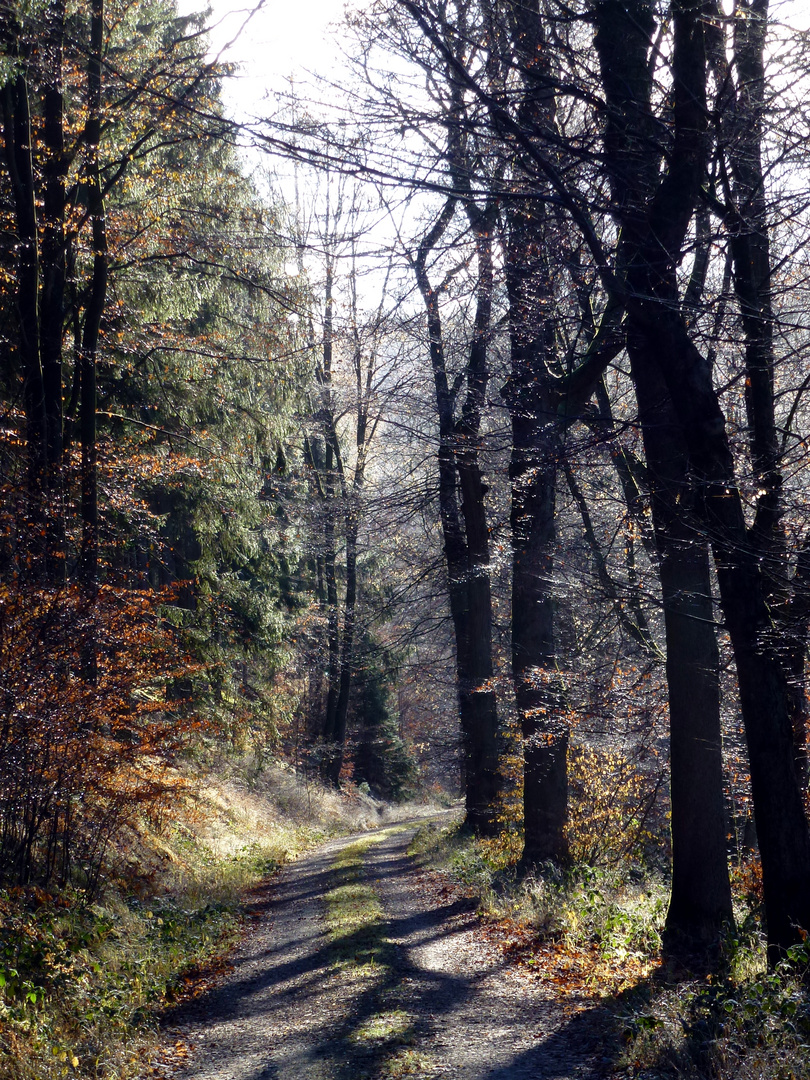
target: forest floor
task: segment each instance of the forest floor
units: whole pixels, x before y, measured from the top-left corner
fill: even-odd
[[[162,1080],[388,1080],[408,1076],[457,1078],[461,1080],[596,1080],[612,1075],[610,1018],[591,995],[560,997],[552,979],[517,964],[480,921],[474,900],[450,880],[407,854],[418,823],[412,821],[329,842],[285,868],[249,896],[245,936],[230,957],[226,973],[164,1018],[165,1048],[150,1074]]]

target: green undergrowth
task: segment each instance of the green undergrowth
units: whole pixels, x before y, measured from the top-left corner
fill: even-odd
[[[737,928],[723,943],[721,959],[714,973],[695,978],[678,965],[661,961],[661,936],[668,898],[665,884],[628,864],[607,870],[577,865],[564,872],[548,864],[529,877],[519,877],[514,870],[515,850],[509,843],[478,842],[456,826],[444,827],[428,824],[417,833],[409,852],[448,874],[475,893],[485,916],[511,921],[533,929],[538,942],[572,955],[587,951],[595,974],[584,984],[613,1018],[614,1044],[604,1041],[604,1051],[614,1053],[614,1076],[635,1080],[807,1080],[810,1075],[810,996],[807,989],[810,966],[810,942],[792,949],[786,961],[768,972],[757,895],[739,886],[735,897]],[[619,993],[601,978],[617,968],[631,974]],[[543,950],[537,950],[538,965],[545,963]]]
[[[596,947],[601,957],[618,961],[657,955],[661,944],[660,934],[666,910],[666,890],[660,881],[647,879],[627,868],[604,869],[581,865],[563,871],[548,862],[529,875],[518,875],[515,868],[517,853],[513,844],[477,841],[457,825],[447,827],[430,824],[419,830],[409,850],[473,891],[484,914],[497,919],[508,919],[532,928],[539,941],[556,942],[572,950]]]
[[[186,897],[137,899],[109,893],[102,901],[90,905],[69,894],[54,896],[28,891],[22,894],[0,894],[0,1074],[7,1080],[53,1080],[64,1077],[127,1077],[137,1075],[157,1013],[179,998],[216,963],[238,933],[239,920],[237,904],[213,898],[191,902]]]
[[[761,943],[736,933],[728,939],[720,970],[701,979],[667,979],[666,974],[616,1002],[617,1029],[624,1044],[620,1060],[628,1076],[642,1080],[804,1080],[810,1076],[810,998],[806,989],[810,952],[805,945],[791,949],[787,958],[773,970],[767,970]]]

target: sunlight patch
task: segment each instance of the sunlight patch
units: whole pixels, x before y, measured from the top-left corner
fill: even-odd
[[[364,1043],[383,1043],[396,1041],[404,1045],[413,1041],[413,1016],[400,1008],[376,1014],[369,1018],[354,1031],[350,1037],[353,1042]]]

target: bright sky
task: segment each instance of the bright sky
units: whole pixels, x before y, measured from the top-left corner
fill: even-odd
[[[269,92],[289,90],[289,78],[294,75],[296,83],[304,80],[306,71],[328,74],[342,63],[333,25],[343,19],[344,0],[265,0],[257,7],[259,0],[208,0],[211,10],[211,54],[215,56],[221,52],[221,59],[239,64],[241,70],[224,88],[225,101],[239,118],[260,115],[266,111],[261,104]],[[178,7],[183,15],[207,7],[206,0],[179,0]]]
[[[306,71],[327,75],[341,66],[342,59],[336,27],[342,19],[347,4],[346,0],[200,0],[178,0],[179,11],[184,14],[211,6],[211,30],[212,56],[222,51],[222,58],[240,65],[240,74],[226,86],[224,95],[234,114],[240,118],[259,115],[267,111],[260,103],[273,91],[289,90],[289,77],[294,76],[296,82],[306,81]],[[771,0],[771,12],[797,30],[810,30],[810,0]],[[734,0],[721,0],[725,10],[732,10]],[[348,0],[350,7],[362,6],[362,0]]]

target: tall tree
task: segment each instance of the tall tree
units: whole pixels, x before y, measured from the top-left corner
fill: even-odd
[[[731,893],[727,867],[720,724],[719,659],[714,625],[711,582],[707,543],[690,519],[689,455],[663,376],[655,361],[653,338],[642,338],[631,325],[627,343],[644,440],[651,491],[666,635],[667,683],[669,695],[673,881],[666,930],[673,945],[680,939],[688,945],[717,942],[724,924],[732,921]],[[596,41],[607,108],[605,159],[612,190],[612,212],[622,233],[616,256],[619,273],[627,276],[629,289],[640,289],[650,251],[642,251],[639,238],[647,208],[657,185],[661,159],[652,106],[655,24],[652,5],[603,2],[595,8]],[[705,170],[705,157],[695,165]]]
[[[512,172],[513,197],[504,199],[505,234],[504,257],[509,313],[511,372],[504,394],[512,421],[511,481],[512,596],[512,664],[516,705],[521,722],[524,768],[524,862],[529,866],[547,859],[563,861],[567,858],[567,757],[569,734],[555,639],[554,561],[556,545],[556,498],[558,469],[563,459],[563,426],[557,422],[557,381],[561,371],[557,355],[555,295],[551,265],[558,243],[545,183],[535,176],[531,198],[524,182],[529,161],[518,149]],[[509,5],[499,39],[508,43],[505,69],[520,85],[516,122],[542,140],[556,131],[556,97],[542,22],[533,4]]]
[[[767,470],[768,482],[760,494],[753,526],[747,526],[722,407],[713,383],[711,365],[692,340],[680,304],[676,271],[705,176],[707,153],[706,56],[705,25],[701,5],[675,1],[671,7],[673,27],[672,48],[673,133],[667,168],[657,179],[639,211],[635,248],[627,266],[627,309],[630,337],[638,351],[638,372],[661,380],[667,391],[688,458],[690,496],[693,491],[696,519],[711,538],[724,616],[735,654],[740,697],[748,745],[756,819],[762,857],[769,945],[773,956],[799,938],[799,929],[810,924],[810,838],[795,769],[787,679],[771,627],[769,571],[776,543],[773,524],[781,513],[780,480],[767,430],[773,407],[772,374],[760,348],[748,352],[749,377],[758,399],[752,415],[754,444],[766,450],[759,467]],[[627,120],[627,137],[636,149],[645,145],[645,117],[637,112]],[[623,4],[603,7],[623,22],[625,39],[629,28]],[[632,34],[638,24],[649,27],[649,12],[633,9]],[[778,544],[780,559],[786,556],[783,543]],[[764,19],[767,7],[753,14]]]
[[[441,310],[442,293],[448,282],[435,286],[428,270],[457,210],[457,199],[449,198],[432,227],[423,235],[412,264],[425,309],[438,424],[438,474],[439,502],[448,585],[448,595],[456,648],[457,689],[464,758],[465,822],[481,836],[496,834],[499,757],[497,699],[493,683],[492,622],[489,539],[480,455],[482,411],[486,395],[493,281],[494,202],[490,200],[482,210],[467,198],[466,208],[474,240],[477,268],[474,323],[464,367],[451,384],[448,372],[447,349]],[[466,394],[459,409],[460,391],[466,382]],[[456,170],[460,166],[456,147]]]

